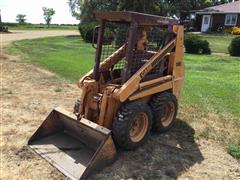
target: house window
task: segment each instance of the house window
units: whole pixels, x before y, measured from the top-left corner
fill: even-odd
[[[237,21],[237,14],[227,14],[225,17],[225,25],[233,26],[236,25]]]

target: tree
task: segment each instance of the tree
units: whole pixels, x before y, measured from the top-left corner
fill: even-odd
[[[203,9],[210,6],[217,5],[233,1],[231,0],[68,0],[69,5],[73,16],[75,17],[83,23],[88,23],[94,21],[93,11],[98,11],[133,11],[152,14],[164,16],[172,16],[180,18],[181,20],[186,18],[191,10]]]
[[[134,11],[138,12],[154,14],[158,15],[162,15],[173,14],[171,13],[175,11],[174,10],[172,6],[169,2],[170,1],[162,0],[117,0],[119,1],[113,0],[68,0],[68,3],[70,7],[73,16],[77,19],[81,21],[81,23],[88,23],[95,20],[94,19],[93,12],[96,11],[117,11],[115,10],[122,11]]]
[[[16,21],[20,24],[25,24],[26,22],[26,17],[25,19],[26,15],[22,14],[18,14],[16,17]]]
[[[42,9],[43,11],[43,15],[46,23],[49,28],[50,22],[51,24],[52,17],[55,13],[55,10],[52,8],[43,7]]]
[[[79,20],[81,20],[81,23],[88,23],[94,21],[95,21],[93,12],[96,11],[116,11],[117,9],[118,3],[119,5],[118,1],[114,0],[68,0],[68,3],[70,7],[73,17],[74,17]]]

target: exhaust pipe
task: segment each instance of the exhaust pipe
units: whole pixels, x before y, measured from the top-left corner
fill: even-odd
[[[61,172],[68,177],[72,179],[82,179],[93,173],[98,170],[103,169],[101,168],[110,164],[115,160],[116,154],[116,149],[112,139],[110,130],[99,125],[93,122],[83,118],[80,121],[76,119],[75,115],[71,113],[60,108],[55,108],[48,116],[46,119],[33,135],[28,142],[29,147],[55,167]]]

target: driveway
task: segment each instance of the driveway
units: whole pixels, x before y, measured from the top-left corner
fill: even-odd
[[[79,32],[76,30],[14,30],[10,32],[12,33],[6,33],[0,34],[0,38],[1,46],[4,46],[11,43],[11,42],[26,39],[32,39],[45,37],[60,36],[75,35],[79,35]]]

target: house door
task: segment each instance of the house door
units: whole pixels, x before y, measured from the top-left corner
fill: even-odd
[[[209,29],[211,16],[209,15],[203,15],[202,20],[201,32],[207,32],[208,30]]]

